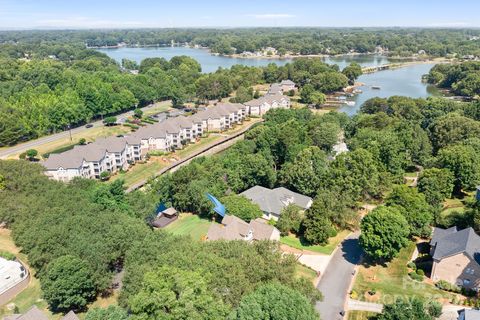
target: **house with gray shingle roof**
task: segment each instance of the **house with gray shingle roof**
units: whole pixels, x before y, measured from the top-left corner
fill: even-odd
[[[433,281],[444,280],[462,287],[476,290],[480,289],[480,238],[471,227],[459,231],[456,226],[448,229],[435,228],[430,242],[433,261],[431,276]]]
[[[210,227],[207,234],[206,239],[211,241],[218,240],[240,240],[251,241],[268,240],[279,241],[280,237],[280,233],[278,229],[268,224],[265,220],[258,218],[248,223],[237,217],[232,215],[225,215],[220,224],[213,222]]]
[[[312,198],[289,190],[283,187],[273,189],[269,189],[261,186],[255,186],[241,193],[244,196],[249,199],[254,203],[258,204],[264,214],[263,219],[269,219],[278,220],[283,209],[289,205],[294,204],[304,210],[308,209],[312,204]]]

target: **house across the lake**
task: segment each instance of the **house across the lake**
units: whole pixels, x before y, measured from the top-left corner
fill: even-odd
[[[258,218],[248,223],[237,217],[232,215],[225,215],[222,220],[221,224],[213,223],[211,225],[206,236],[206,240],[241,240],[250,241],[267,240],[280,241],[280,233],[278,229],[268,224],[265,220]]]
[[[283,209],[289,205],[294,204],[304,210],[308,209],[312,204],[312,198],[289,190],[283,187],[273,189],[269,189],[261,186],[255,186],[241,193],[244,196],[249,199],[254,203],[258,204],[264,215],[264,219],[269,219],[278,220]]]
[[[430,244],[431,246],[431,254],[433,258],[433,263],[431,277],[433,281],[444,280],[462,287],[475,290],[480,290],[480,238],[471,227],[459,231],[456,226],[448,229],[435,228]]]

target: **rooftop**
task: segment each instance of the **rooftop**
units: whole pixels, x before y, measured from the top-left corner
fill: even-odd
[[[471,227],[459,231],[456,227],[449,228],[449,229],[435,228],[430,245],[434,247],[433,258],[434,260],[438,261],[444,258],[461,253],[464,253],[480,264],[480,259],[479,255],[480,247],[480,238]]]
[[[262,211],[273,213],[280,216],[282,209],[290,204],[294,204],[303,209],[307,209],[311,206],[312,198],[289,190],[283,187],[273,189],[269,189],[261,186],[255,186],[241,193],[243,195],[255,203],[259,205]]]
[[[207,236],[207,240],[271,240],[276,228],[266,223],[265,220],[258,218],[248,223],[237,217],[232,215],[226,215],[222,220],[221,224],[212,223],[208,231]]]

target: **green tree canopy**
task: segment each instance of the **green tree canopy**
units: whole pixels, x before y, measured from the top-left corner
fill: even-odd
[[[435,319],[441,315],[441,311],[442,307],[438,302],[434,302],[426,303],[418,298],[414,297],[412,298],[399,298],[393,303],[385,305],[382,313],[375,319],[382,320],[407,320],[411,319],[422,320],[431,320]]]
[[[396,208],[382,206],[375,209],[362,219],[360,228],[361,232],[359,243],[367,255],[374,260],[390,260],[395,257],[402,248],[406,246],[409,240],[410,228],[406,219]]]
[[[83,309],[90,302],[94,299],[96,294],[94,281],[92,272],[87,264],[82,260],[73,256],[67,255],[53,260],[48,266],[45,276],[41,284],[44,297],[52,309],[60,311],[79,310]]]
[[[259,286],[254,292],[242,298],[238,307],[233,313],[228,316],[228,320],[243,320],[258,319],[281,320],[289,319],[290,320],[318,320],[319,316],[309,301],[304,296],[288,287],[275,283]]]
[[[446,169],[432,168],[423,170],[419,177],[417,186],[419,191],[424,194],[427,202],[431,205],[435,207],[441,207],[443,200],[451,196],[453,191],[454,183],[454,177],[450,170]]]
[[[165,319],[179,320],[184,319],[224,319],[228,312],[228,308],[208,289],[206,280],[201,273],[194,271],[187,271],[176,268],[167,267],[165,266],[155,271],[146,273],[140,291],[129,299],[129,307],[132,313],[132,320]]]
[[[424,194],[418,192],[417,188],[412,188],[405,185],[396,185],[386,199],[386,205],[397,209],[406,219],[410,226],[411,235],[427,237],[431,234],[431,230],[430,226],[433,221],[433,215],[432,208],[425,199]]]
[[[85,317],[85,320],[128,320],[129,318],[127,311],[126,311],[122,308],[118,306],[112,305],[111,305],[106,308],[102,309],[103,308],[96,308],[90,309],[87,313]]]
[[[221,202],[226,206],[227,214],[236,216],[241,219],[247,222],[254,219],[262,217],[263,213],[258,205],[254,203],[245,197],[240,195],[229,195],[221,198]]]

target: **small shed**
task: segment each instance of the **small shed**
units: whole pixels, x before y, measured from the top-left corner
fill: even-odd
[[[161,228],[165,227],[169,224],[176,220],[178,217],[178,212],[175,208],[171,207],[165,209],[158,213],[156,217],[152,222],[152,226],[157,228]]]

